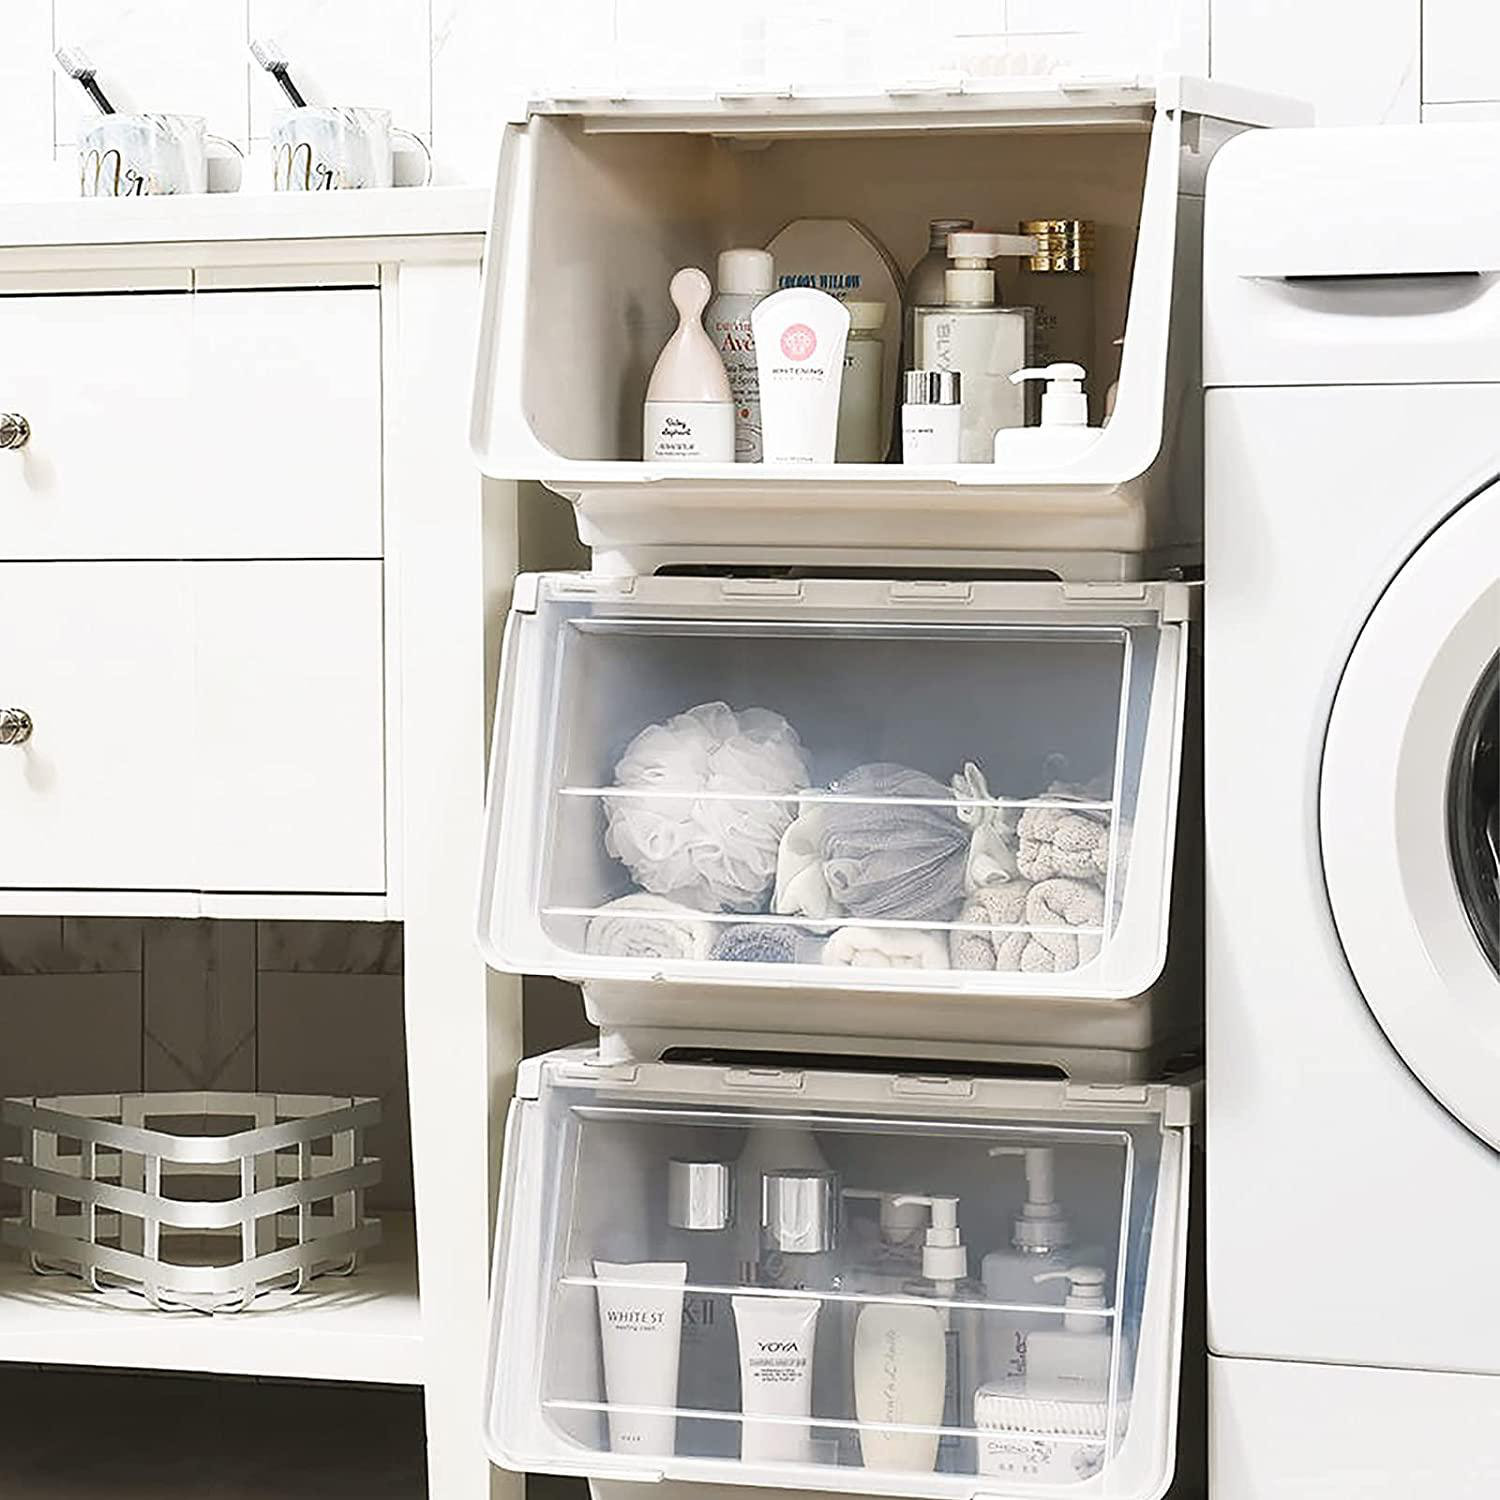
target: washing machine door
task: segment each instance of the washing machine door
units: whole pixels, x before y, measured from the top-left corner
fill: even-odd
[[[1334,699],[1323,756],[1320,795],[1321,847],[1329,898],[1346,957],[1369,1007],[1412,1071],[1450,1112],[1483,1140],[1500,1149],[1500,748],[1500,484],[1499,480],[1458,507],[1417,549],[1384,592],[1361,632]]]

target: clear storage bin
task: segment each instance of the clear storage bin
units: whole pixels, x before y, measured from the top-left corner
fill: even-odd
[[[952,1022],[934,997],[952,997],[974,1037],[1003,1038],[1035,1016],[1026,1002],[1069,1003],[1086,1030],[1089,1008],[1133,1014],[1142,1047],[1150,1037],[1146,995],[1162,971],[1168,932],[1192,590],[1181,586],[639,578],[551,575],[520,580],[508,631],[492,761],[480,937],[494,966],[581,980],[601,1024],[646,1023],[634,1001],[653,995],[654,1023],[875,1035],[943,1035]]]
[[[491,1456],[510,1469],[642,1480],[668,1479],[910,1496],[1033,1495],[1043,1486],[1118,1497],[1159,1497],[1171,1481],[1183,1291],[1190,1091],[1166,1086],[1113,1089],[1009,1080],[671,1064],[613,1065],[573,1051],[527,1062],[513,1107],[499,1215],[487,1424]],[[1027,1193],[1014,1153],[1045,1150],[1058,1209],[1072,1226],[1066,1247],[1037,1264],[1068,1267],[1097,1291],[1087,1319],[1064,1309],[1064,1283],[1052,1276],[1023,1299],[991,1297],[982,1280],[988,1253],[1008,1254]],[[903,1194],[950,1203],[963,1249],[924,1259],[926,1205],[904,1203]],[[881,1227],[891,1204],[904,1211],[899,1244]]]

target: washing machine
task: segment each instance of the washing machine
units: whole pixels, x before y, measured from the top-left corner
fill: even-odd
[[[1500,1495],[1500,706],[1500,127],[1284,131],[1242,136],[1219,154],[1208,177],[1205,250],[1207,927],[1209,1331],[1214,1500],[1463,1500]]]

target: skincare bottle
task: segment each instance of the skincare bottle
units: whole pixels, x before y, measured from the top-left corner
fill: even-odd
[[[1039,365],[1068,362],[1092,366],[1095,359],[1095,278],[1093,272],[1095,226],[1091,220],[1041,219],[1022,222],[1020,232],[1036,240],[1035,252],[1023,260],[1011,286],[1014,299],[1034,308],[1033,349],[1029,362]]]
[[[659,354],[648,385],[644,414],[643,458],[649,462],[728,462],[734,459],[734,406],[724,364],[703,326],[702,317],[712,289],[706,274],[691,266],[677,271],[670,284],[670,293],[679,317],[678,327]]]
[[[813,1132],[802,1126],[778,1127],[763,1123],[751,1126],[735,1166],[738,1205],[733,1232],[735,1252],[735,1283],[742,1285],[756,1284],[762,1251],[761,1209],[764,1176],[790,1168],[827,1171],[829,1166]]]
[[[990,463],[997,430],[1026,424],[1025,394],[1008,379],[1013,371],[1030,363],[1032,309],[999,305],[996,275],[990,261],[996,256],[1028,254],[1035,242],[1021,236],[964,231],[949,235],[950,268],[945,274],[945,303],[914,308],[914,359],[921,368],[959,372],[962,381],[960,461]]]
[[[759,302],[752,313],[761,403],[763,455],[766,462],[799,463],[832,463],[835,456],[845,349],[851,319],[847,305],[827,293],[808,287],[784,288]]]
[[[1027,1187],[1025,1203],[1013,1224],[1011,1248],[989,1252],[983,1259],[981,1273],[987,1302],[1031,1306],[1049,1301],[1061,1302],[1062,1288],[1050,1282],[1038,1287],[1036,1275],[1065,1270],[1072,1265],[1073,1227],[1055,1197],[1054,1178],[1055,1155],[1052,1147],[1001,1146],[990,1150],[990,1157],[1015,1157],[1023,1159]],[[998,1394],[1020,1395],[1024,1391],[1030,1335],[1055,1321],[1047,1312],[995,1311],[986,1314],[981,1360],[983,1377]]]
[[[683,1297],[678,1406],[683,1409],[735,1410],[738,1406],[737,1349],[730,1290],[698,1290],[709,1287],[727,1289],[736,1284],[734,1221],[734,1178],[731,1165],[719,1160],[671,1159],[667,1167],[667,1215],[671,1253],[687,1265],[687,1287]],[[733,1424],[711,1421],[694,1423],[691,1436],[695,1451],[707,1456],[732,1456]]]
[[[897,1293],[905,1283],[920,1275],[927,1216],[924,1206],[908,1195],[845,1188],[843,1200],[876,1204],[877,1212],[867,1218],[871,1229],[861,1236],[855,1229],[861,1221],[846,1215],[845,1242],[849,1252],[844,1280],[850,1292]]]
[[[1029,1400],[1088,1403],[1108,1401],[1113,1344],[1107,1312],[1106,1271],[1098,1266],[1078,1266],[1065,1271],[1046,1271],[1033,1278],[1038,1284],[1062,1280],[1067,1288],[1062,1326],[1036,1330],[1029,1338],[1025,1392]]]
[[[883,461],[882,434],[886,414],[883,397],[884,345],[881,335],[887,308],[883,302],[848,301],[844,303],[850,315],[839,404],[835,462],[874,463]]]
[[[968,1261],[959,1226],[959,1199],[950,1196],[912,1197],[897,1201],[924,1205],[931,1213],[922,1254],[922,1274],[902,1287],[905,1294],[936,1299],[944,1305],[935,1308],[945,1341],[942,1425],[951,1429],[965,1425],[977,1385],[978,1315],[974,1309],[951,1305],[984,1301],[984,1287],[968,1276]],[[937,1467],[946,1473],[973,1472],[971,1443],[951,1433],[942,1437],[938,1445]]]
[[[1022,368],[1009,377],[1017,385],[1030,379],[1047,382],[1041,403],[1041,418],[1039,426],[999,430],[994,438],[994,462],[1009,468],[1053,468],[1074,462],[1092,449],[1104,429],[1087,425],[1088,403],[1082,386],[1087,374],[1081,364],[1063,363],[1036,369]]]
[[[945,276],[949,267],[948,252],[948,236],[954,233],[972,230],[975,222],[969,218],[941,218],[929,220],[929,246],[924,256],[913,265],[906,278],[904,302],[904,333],[907,351],[910,356],[912,316],[916,306],[941,306],[945,299]]]
[[[736,248],[720,252],[717,264],[717,292],[705,315],[706,328],[723,362],[734,403],[734,457],[737,462],[760,462],[762,455],[759,389],[751,313],[759,301],[774,289],[774,261],[769,252],[752,248]]]
[[[906,464],[954,464],[960,461],[962,378],[958,371],[908,370],[904,378],[904,398],[901,415],[902,462]]]

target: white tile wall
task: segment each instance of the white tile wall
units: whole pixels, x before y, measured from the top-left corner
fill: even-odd
[[[438,182],[489,181],[501,123],[520,90],[521,56],[577,58],[583,75],[590,43],[607,50],[612,32],[594,20],[609,0],[0,0],[6,40],[0,51],[0,200],[72,191],[72,141],[90,109],[76,85],[58,75],[51,56],[56,44],[80,44],[91,53],[106,90],[124,106],[203,113],[214,129],[244,146],[262,138],[281,97],[273,82],[248,61],[247,38],[270,31],[282,43],[309,98],[383,106],[433,145]],[[1494,117],[1500,98],[1500,0],[971,0],[973,29],[1068,31],[1080,25],[1127,32],[1166,5],[1180,10],[1189,37],[1181,63],[1230,81],[1300,95],[1317,105],[1322,123],[1389,123]],[[864,16],[910,20],[910,7],[891,0],[753,0],[784,23],[846,3]],[[703,35],[737,25],[750,0],[730,11],[687,5]],[[620,0],[625,19],[641,8],[658,16],[669,0]]]

